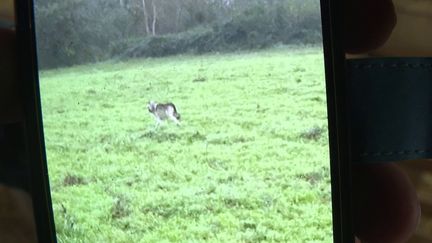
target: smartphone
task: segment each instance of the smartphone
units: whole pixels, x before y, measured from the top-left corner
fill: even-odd
[[[300,242],[353,242],[350,212],[350,187],[344,82],[340,82],[344,55],[339,40],[332,35],[339,26],[333,11],[336,3],[329,1],[181,1],[85,1],[35,0],[18,3],[19,24],[17,30],[21,41],[24,60],[28,113],[30,152],[38,161],[33,167],[38,222],[48,222],[40,226],[40,242],[146,242],[169,241],[253,242],[261,241]]]

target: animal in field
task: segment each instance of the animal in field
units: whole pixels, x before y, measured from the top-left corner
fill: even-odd
[[[163,104],[154,102],[155,101],[150,101],[147,106],[148,110],[154,117],[156,121],[156,126],[158,126],[165,120],[170,120],[177,124],[175,125],[180,125],[180,115],[177,111],[176,106],[172,103],[167,103]]]

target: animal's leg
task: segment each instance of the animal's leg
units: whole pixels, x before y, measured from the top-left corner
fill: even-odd
[[[161,124],[162,121],[158,118],[156,118],[155,130],[156,129],[158,129]]]
[[[177,118],[172,115],[169,115],[169,118],[178,126],[180,126],[180,123]]]

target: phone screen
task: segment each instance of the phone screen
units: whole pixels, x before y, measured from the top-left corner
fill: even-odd
[[[149,242],[172,241],[249,242],[268,241],[291,242],[333,242],[333,237],[328,127],[320,11],[320,2],[316,0],[194,0],[163,1],[147,0],[103,0],[85,1],[35,0],[35,16],[40,83],[45,139],[56,231],[59,242]]]

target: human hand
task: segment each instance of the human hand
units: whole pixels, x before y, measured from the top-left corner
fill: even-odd
[[[0,185],[0,242],[5,243],[33,243],[37,242],[37,238],[35,228],[35,224],[33,216],[32,200],[28,193],[21,190],[2,185]]]
[[[383,164],[354,165],[352,170],[353,196],[353,213],[354,231],[358,237],[357,242],[361,242],[359,239],[365,242],[389,243],[406,242],[415,230],[419,222],[421,212],[415,189],[413,185],[405,173],[395,163],[387,163]],[[388,45],[389,39],[393,44],[402,41],[391,34],[397,26],[398,18],[392,0],[351,0],[345,2],[345,21],[344,26],[345,50],[346,54],[360,54],[364,57],[370,55],[376,56],[385,53],[395,56],[404,56],[417,53],[412,50],[418,50],[408,46],[401,49],[395,47],[399,45]],[[386,46],[386,51],[382,51],[383,46]]]
[[[23,119],[23,113],[21,101],[18,90],[17,71],[16,49],[15,44],[15,31],[11,29],[4,29],[0,28],[0,81],[0,124],[10,123],[20,121]],[[13,0],[2,0],[0,3],[0,21],[13,23],[14,19],[13,8]]]
[[[348,54],[366,54],[370,56],[379,56],[416,57],[432,56],[432,2],[428,0],[419,0],[415,1],[407,0],[349,0],[345,2],[345,18],[344,22],[345,42],[345,49]]]
[[[398,166],[392,163],[384,164],[357,165],[353,166],[352,174],[353,188],[352,186],[353,204],[353,218],[355,234],[363,241],[356,242],[381,243],[398,243],[407,242],[419,223],[421,212],[415,189],[408,177]]]

